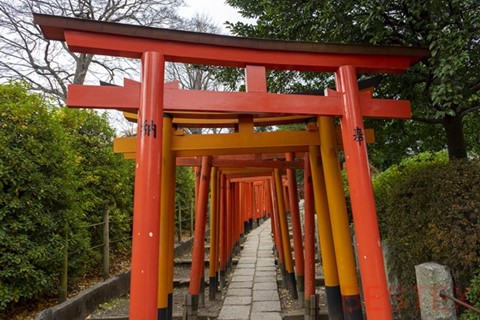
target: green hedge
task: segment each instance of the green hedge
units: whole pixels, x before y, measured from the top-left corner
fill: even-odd
[[[395,294],[396,310],[402,319],[419,319],[414,266],[424,262],[433,261],[447,266],[452,270],[458,296],[462,297],[470,279],[479,265],[480,241],[480,163],[476,161],[447,161],[447,155],[442,154],[423,154],[392,167],[374,179],[374,187],[382,239],[389,245],[389,258],[390,266],[398,278],[399,284]]]

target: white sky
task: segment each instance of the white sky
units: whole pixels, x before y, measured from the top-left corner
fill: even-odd
[[[187,7],[179,8],[178,12],[185,17],[193,17],[195,13],[204,14],[212,18],[212,19],[223,31],[226,35],[229,31],[225,28],[224,23],[226,21],[232,22],[243,21],[247,22],[249,20],[242,18],[240,14],[232,7],[226,4],[224,0],[186,0]]]

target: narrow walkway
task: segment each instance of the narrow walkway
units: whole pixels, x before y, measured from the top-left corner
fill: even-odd
[[[238,320],[258,319],[265,320],[281,320],[281,308],[276,279],[276,270],[275,261],[273,253],[273,243],[271,233],[271,220],[267,220],[248,235],[238,263],[232,277],[231,282],[228,287],[227,294],[220,313],[218,319],[221,320],[233,319]]]

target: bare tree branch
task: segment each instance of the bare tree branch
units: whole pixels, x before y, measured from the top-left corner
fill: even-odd
[[[108,58],[86,54],[72,54],[64,43],[50,42],[44,39],[38,27],[33,22],[32,12],[65,16],[159,27],[169,27],[181,24],[181,20],[176,13],[176,9],[184,4],[184,0],[14,0],[0,0],[0,81],[19,80],[30,82],[34,90],[39,90],[48,95],[52,95],[61,103],[65,102],[67,85],[71,83],[79,84],[104,78],[109,80],[120,79],[124,76],[138,76],[139,68],[133,68],[132,63],[116,58]],[[126,69],[120,68],[125,63]],[[96,70],[92,66],[101,68]]]

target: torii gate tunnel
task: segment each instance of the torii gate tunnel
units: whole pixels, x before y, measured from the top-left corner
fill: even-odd
[[[160,234],[160,225],[170,221],[158,215],[166,198],[172,197],[161,190],[162,178],[162,153],[169,152],[169,146],[162,145],[164,112],[183,113],[185,117],[197,118],[199,112],[238,114],[248,114],[258,117],[269,115],[299,115],[313,117],[327,116],[340,118],[342,139],[346,163],[366,314],[369,319],[385,320],[392,318],[389,292],[387,287],[366,146],[363,117],[392,118],[408,119],[411,115],[409,101],[372,99],[369,93],[358,92],[357,73],[401,73],[429,54],[427,49],[417,48],[328,44],[252,39],[136,26],[35,14],[34,19],[47,39],[65,41],[70,51],[142,59],[141,85],[128,85],[121,87],[70,86],[67,105],[77,107],[108,108],[138,111],[138,133],[136,139],[136,167],[132,251],[130,320],[157,320],[157,289],[159,277],[159,237],[168,237]],[[222,92],[187,90],[171,90],[164,86],[164,66],[166,61],[245,68],[247,92]],[[277,94],[267,92],[265,69],[334,73],[336,89],[326,91],[325,96]],[[206,207],[206,203],[199,203],[197,207]],[[208,162],[201,169],[210,167]]]

